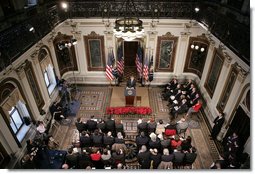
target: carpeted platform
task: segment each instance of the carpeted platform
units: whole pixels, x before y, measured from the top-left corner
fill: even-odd
[[[125,88],[124,86],[118,87],[114,86],[113,88],[112,86],[112,92],[110,104],[111,107],[125,106],[125,98],[124,94]],[[141,103],[136,101],[136,99],[135,98],[134,105],[135,106],[145,106],[149,107],[150,106],[149,99],[148,88],[146,87],[137,87],[136,90],[136,96],[140,96],[141,98]]]

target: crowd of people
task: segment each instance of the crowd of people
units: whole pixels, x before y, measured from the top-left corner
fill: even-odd
[[[126,169],[126,156],[129,154],[124,140],[125,136],[124,127],[120,120],[113,120],[110,116],[106,120],[100,119],[96,119],[92,116],[89,120],[85,121],[80,118],[78,118],[75,124],[80,136],[78,142],[80,143],[74,142],[75,145],[68,149],[68,153],[63,168],[68,169]],[[161,119],[157,124],[153,117],[149,121],[145,121],[139,118],[137,126],[138,134],[135,140],[138,152],[137,159],[141,169],[163,169],[178,168],[186,166],[190,167],[195,160],[197,155],[196,152],[196,148],[192,146],[190,135],[186,138],[179,136],[180,129],[179,125],[183,122],[172,123],[165,124]]]
[[[186,119],[191,113],[198,112],[199,110],[202,106],[202,102],[201,97],[198,91],[192,81],[193,80],[188,80],[186,83],[182,84],[178,82],[178,79],[174,78],[173,78],[164,86],[164,90],[162,92],[162,98],[170,103],[168,103],[168,104],[170,112],[169,114],[171,115],[173,119],[177,118],[178,114],[182,114],[186,113],[185,118]]]
[[[240,150],[241,147],[239,145],[239,138],[236,132],[234,132],[226,138],[226,143],[222,145],[224,145],[224,151],[219,155],[219,159],[213,162],[211,166],[209,167],[212,169],[250,169],[250,157],[248,153],[242,153]]]
[[[189,125],[187,121],[188,116],[194,112],[198,112],[202,105],[201,98],[191,80],[184,84],[179,84],[177,79],[173,78],[165,87],[161,97],[169,101],[170,114],[173,116],[167,124],[162,120],[156,121],[154,117],[150,118],[148,121],[141,118],[137,121],[137,135],[134,141],[137,148],[137,152],[136,156],[140,169],[177,169],[186,167],[191,168],[197,157],[197,149],[193,146],[191,136],[184,136]],[[92,114],[91,118],[85,121],[81,118],[77,118],[75,124],[78,134],[77,139],[66,152],[62,169],[127,169],[126,158],[130,153],[125,143],[125,136],[124,126],[121,120],[115,120],[109,115],[107,119],[99,118],[96,119]],[[57,148],[57,144],[54,144],[54,139],[48,134],[48,130],[45,127],[43,122],[39,121],[37,124],[35,139],[27,141],[27,154],[22,158],[21,163],[22,167],[28,169],[35,168],[39,168],[40,158],[47,150]],[[210,169],[222,169],[245,168],[246,161],[240,162],[243,159],[238,158],[238,151],[239,147],[237,133],[232,133],[234,134],[228,137],[224,152],[220,154],[219,158],[211,165]],[[210,136],[212,140],[216,140],[219,133],[224,122],[224,113],[220,112],[218,116],[215,118],[213,128]],[[50,109],[52,115],[56,121],[66,118],[60,103],[54,102]],[[187,113],[178,122],[176,119],[178,114]],[[133,83],[132,77],[129,84]]]

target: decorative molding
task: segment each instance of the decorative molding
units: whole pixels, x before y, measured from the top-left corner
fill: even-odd
[[[113,36],[113,31],[104,31],[105,36],[106,34],[106,39],[108,40],[112,40]]]
[[[82,36],[81,33],[83,32],[79,31],[71,31],[71,32],[77,40],[81,40]]]
[[[90,37],[94,37],[93,38],[99,37],[101,36],[94,31],[90,31],[92,32],[86,36]]]
[[[235,66],[238,71],[238,75],[237,80],[241,82],[242,83],[243,83],[249,72],[249,71],[244,70],[236,61],[233,65],[234,66]]]
[[[181,36],[184,37],[191,35],[191,32],[180,32]]]
[[[17,68],[15,68],[15,70],[20,80],[21,80],[26,76],[25,73],[24,69],[26,66],[26,62],[22,62],[24,63],[19,64]]]
[[[53,29],[53,31],[51,31],[50,35],[49,33],[50,36],[47,41],[48,41],[49,44],[52,43],[56,35],[56,33]]]
[[[152,41],[154,41],[155,40],[158,33],[157,31],[149,31],[147,32],[149,36],[149,40]]]
[[[191,32],[180,32],[181,36],[181,41],[187,41],[188,38],[191,34]]]
[[[170,33],[172,32],[168,32],[164,35],[161,36],[165,38],[171,38],[175,36]]]
[[[225,57],[224,64],[227,68],[229,67],[232,60],[232,58],[227,54],[229,53],[223,52],[222,52],[224,57]],[[219,50],[222,51],[221,49]]]
[[[39,50],[34,50],[30,56],[32,59],[33,60],[37,59],[37,56],[39,52]]]

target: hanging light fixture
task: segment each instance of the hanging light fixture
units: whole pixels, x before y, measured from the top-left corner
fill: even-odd
[[[137,13],[133,0],[127,0],[123,5],[121,9],[119,10],[124,12],[124,16],[120,18],[116,19],[115,23],[114,32],[115,36],[118,38],[122,38],[126,41],[131,41],[135,39],[136,38],[141,38],[144,36],[144,32],[143,23],[138,17],[134,17],[132,14],[132,13],[137,15]],[[133,8],[133,12],[132,9],[129,8]],[[123,9],[124,8],[126,9]]]

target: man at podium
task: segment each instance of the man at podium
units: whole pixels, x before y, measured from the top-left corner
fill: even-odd
[[[136,87],[136,82],[134,78],[134,76],[131,76],[129,80],[127,82],[127,87],[125,88],[130,89],[135,89]]]
[[[126,101],[126,106],[133,106],[134,104],[134,99],[136,95],[136,89],[135,91],[136,84],[136,80],[135,82],[134,76],[131,76],[129,80],[128,79],[126,89],[124,93]]]

